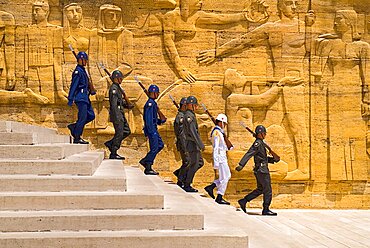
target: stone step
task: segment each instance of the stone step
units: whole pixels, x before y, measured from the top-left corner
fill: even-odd
[[[42,175],[69,174],[67,175],[82,175],[91,176],[95,172],[97,168],[101,163],[104,158],[104,152],[100,151],[94,152],[89,151],[73,155],[60,160],[20,160],[4,159],[0,159],[0,174],[5,175],[27,174]]]
[[[70,137],[66,135],[47,134],[45,133],[29,133],[9,132],[0,132],[0,136],[2,137],[0,141],[0,145],[30,145],[34,144],[53,143],[70,143]]]
[[[24,123],[11,121],[0,121],[0,132],[7,132],[34,133],[41,133],[53,135],[57,134],[57,131],[54,129],[44,127],[40,126],[32,125]]]
[[[190,230],[188,231],[102,231],[97,232],[91,231],[69,232],[33,232],[11,233],[3,233],[0,237],[0,247],[14,248],[25,247],[51,247],[55,248],[74,247],[72,248],[89,247],[130,248],[183,248],[232,248],[239,247],[248,248],[248,236],[242,232],[232,233],[227,230],[220,232],[205,230]]]
[[[50,231],[57,231],[102,230],[118,231],[123,230],[203,230],[203,215],[199,214],[186,213],[170,210],[63,210],[61,211],[0,211],[0,232],[27,232]]]
[[[58,160],[63,159],[72,155],[75,154],[87,151],[89,146],[80,144],[39,144],[37,145],[0,145],[0,159],[21,159],[25,160],[42,159]]]
[[[44,210],[87,209],[162,209],[164,206],[164,196],[161,194],[143,194],[124,192],[0,192],[0,210]]]
[[[0,192],[45,192],[80,191],[126,191],[126,177],[122,161],[116,160],[104,160],[92,176],[53,175],[49,176],[29,175],[0,175]]]

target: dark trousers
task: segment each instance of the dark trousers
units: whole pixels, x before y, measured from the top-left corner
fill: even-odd
[[[248,202],[263,194],[263,208],[268,210],[272,200],[272,194],[271,181],[270,174],[268,173],[254,172],[254,174],[256,178],[257,184],[257,188],[250,193],[244,197]]]
[[[189,166],[188,167],[189,163],[188,158],[184,150],[180,149],[179,152],[181,157],[182,163],[181,167],[177,170],[174,172],[180,182],[185,182],[187,174],[187,173]]]
[[[184,186],[187,187],[191,185],[193,181],[195,174],[202,166],[203,168],[204,162],[200,151],[196,150],[188,153],[189,165],[187,170],[186,177],[184,182]]]
[[[153,165],[155,159],[157,154],[163,149],[164,145],[159,133],[155,133],[153,134],[149,134],[148,136],[150,148],[150,150],[146,155],[141,161],[143,163],[147,165]]]
[[[110,149],[111,153],[115,154],[119,149],[121,146],[122,141],[131,134],[131,132],[128,124],[126,119],[124,117],[124,121],[114,122],[113,123],[113,124],[115,131],[114,137],[110,140],[107,143]]]
[[[73,129],[72,136],[79,140],[83,132],[84,126],[88,123],[95,119],[95,115],[91,103],[81,102],[77,102],[75,103],[78,109],[78,119],[74,125],[73,123],[74,128]]]

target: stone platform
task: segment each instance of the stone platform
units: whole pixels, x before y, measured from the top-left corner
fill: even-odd
[[[11,146],[0,144],[1,157],[0,164],[0,247],[12,248],[27,247],[74,247],[108,247],[153,248],[158,247],[179,248],[190,247],[221,248],[249,247],[256,248],[298,248],[302,247],[355,248],[370,247],[370,210],[277,210],[278,217],[266,217],[260,215],[261,209],[248,209],[248,215],[233,206],[220,206],[202,192],[190,194],[185,192],[172,182],[167,182],[157,176],[145,176],[142,172],[142,168],[135,165],[128,165],[116,160],[103,160],[104,153],[99,151],[88,151],[88,147],[68,144],[68,136],[60,136],[51,130],[37,127],[31,128],[18,123],[0,122],[0,135],[5,133],[17,139],[19,144],[13,140]],[[29,156],[29,149],[36,149],[38,156]],[[58,152],[58,157],[47,152],[51,147]],[[47,140],[48,135],[56,135],[55,139]],[[29,137],[45,137],[37,140]],[[11,154],[7,147],[12,147]]]

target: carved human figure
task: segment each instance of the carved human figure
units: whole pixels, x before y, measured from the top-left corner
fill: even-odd
[[[15,86],[15,79],[14,81],[15,73],[15,38],[14,34],[15,28],[15,20],[13,15],[4,11],[0,11],[0,40],[2,41],[0,44],[0,75],[1,79],[5,78],[5,90],[14,90]]]
[[[82,8],[79,4],[75,3],[67,4],[63,9],[64,26],[63,29],[63,51],[64,49],[63,58],[63,84],[65,89],[69,88],[72,73],[75,69],[76,59],[73,54],[70,50],[69,45],[71,45],[75,52],[83,51],[89,54],[92,62],[94,60],[94,56],[90,52],[94,35],[96,36],[96,29],[89,29],[84,26],[83,19],[83,13]],[[86,70],[90,73],[90,62]]]
[[[27,27],[25,39],[25,72],[27,88],[28,88],[44,97],[44,103],[53,103],[58,99],[64,102],[67,102],[67,94],[63,89],[63,84],[61,74],[61,66],[63,50],[62,42],[63,40],[62,28],[48,23],[47,19],[49,14],[49,4],[43,0],[37,0],[32,7],[32,24]]]
[[[275,86],[260,95],[258,88],[254,87],[254,92],[249,92],[241,94],[232,94],[228,96],[226,106],[226,112],[230,119],[229,134],[235,126],[235,121],[241,117],[237,112],[242,108],[245,117],[253,118],[253,114],[250,110],[255,109],[268,108],[279,99],[283,96],[283,101],[279,100],[283,105],[280,112],[285,114],[279,118],[273,117],[275,123],[266,123],[266,125],[277,124],[283,126],[287,132],[293,144],[295,151],[295,157],[296,167],[287,174],[286,180],[303,180],[309,178],[308,148],[308,129],[306,121],[305,114],[308,105],[305,96],[307,92],[307,87],[305,87],[303,78],[307,78],[304,58],[310,45],[311,39],[310,35],[305,32],[313,25],[315,17],[311,10],[307,13],[305,22],[298,20],[296,11],[299,0],[278,0],[277,5],[280,19],[278,21],[265,23],[240,37],[232,40],[217,48],[200,52],[198,58],[198,62],[202,64],[211,64],[218,58],[225,57],[253,46],[267,46],[269,56],[269,61],[272,67],[272,75],[269,75],[269,70],[266,71],[268,81],[273,84],[279,82],[279,86],[284,86],[279,96],[279,88]],[[265,120],[271,115],[267,109]],[[257,79],[253,79],[248,82],[253,87],[253,82]],[[246,79],[239,82],[245,84]]]
[[[249,22],[246,13],[230,14],[222,14],[208,13],[201,10],[202,6],[202,0],[180,0],[179,6],[165,14],[163,19],[164,45],[166,52],[170,60],[174,67],[175,72],[185,81],[191,83],[195,82],[196,78],[193,74],[184,64],[181,59],[176,46],[175,40],[180,37],[184,39],[192,39],[197,31],[197,26],[202,24],[202,28],[211,25],[217,25],[242,22]],[[264,2],[264,0],[258,1],[265,9],[267,5]]]
[[[326,88],[327,94],[326,99],[327,125],[327,137],[329,141],[328,148],[330,170],[329,174],[332,180],[366,180],[369,161],[366,151],[366,143],[367,125],[366,121],[370,114],[369,110],[370,100],[369,93],[370,71],[370,45],[366,42],[360,40],[360,36],[357,30],[357,13],[353,10],[337,10],[334,21],[334,28],[335,34],[328,34],[322,35],[317,39],[316,54],[318,55],[321,68],[320,72],[316,74],[316,83]]]
[[[0,104],[12,104],[35,103],[44,103],[47,99],[38,94],[35,94],[31,89],[27,88],[22,92],[16,91],[15,74],[15,20],[13,15],[4,11],[0,11],[0,38],[2,41],[0,44],[0,77],[2,81],[5,81],[5,87],[3,83],[0,92]]]
[[[104,4],[99,8],[98,32],[97,60],[110,70],[117,69],[121,71],[125,74],[127,70],[132,70],[132,68],[126,64],[133,65],[134,61],[133,40],[133,33],[125,28],[122,21],[122,9],[117,6],[109,4]],[[114,132],[113,128],[108,125],[109,115],[109,104],[107,96],[107,92],[111,84],[111,80],[107,77],[104,76],[105,72],[100,69],[101,79],[96,83],[98,107],[97,112],[96,127],[101,129],[100,132],[109,133]],[[133,77],[131,76],[125,78],[122,85],[130,99],[132,103],[136,104],[143,92],[138,87],[137,83],[133,81]],[[136,108],[127,111],[127,118],[132,132],[135,133],[137,131],[137,123],[141,123],[140,111]],[[153,80],[143,77],[139,78],[146,84],[151,84]]]

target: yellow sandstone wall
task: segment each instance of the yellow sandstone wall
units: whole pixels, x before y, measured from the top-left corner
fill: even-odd
[[[370,5],[368,0],[264,0],[231,0],[227,1],[205,0],[182,0],[177,3],[173,0],[142,0],[84,1],[45,0],[35,1],[8,0],[0,2],[0,118],[54,127],[67,134],[66,125],[76,119],[76,107],[69,108],[65,102],[75,61],[68,47],[70,43],[76,51],[87,51],[90,57],[89,72],[99,93],[92,100],[97,119],[86,127],[84,137],[89,139],[95,148],[104,148],[102,144],[113,135],[112,125],[108,121],[108,104],[107,92],[109,82],[96,63],[103,63],[110,71],[116,68],[125,69],[123,62],[131,64],[135,71],[124,80],[123,87],[136,107],[126,114],[133,134],[124,141],[121,153],[128,156],[128,163],[136,163],[147,149],[147,144],[142,132],[142,110],[146,97],[133,79],[136,74],[147,87],[153,83],[158,84],[162,92],[158,102],[169,121],[159,129],[166,145],[154,165],[164,178],[173,178],[172,171],[181,165],[176,151],[172,126],[176,111],[169,99],[169,93],[179,101],[182,96],[194,95],[207,106],[212,114],[226,113],[229,119],[228,134],[236,148],[228,154],[232,175],[226,199],[237,200],[256,186],[252,171],[253,161],[240,173],[233,170],[254,139],[239,125],[241,121],[253,129],[258,124],[264,124],[268,130],[267,142],[282,158],[281,162],[271,166],[274,198],[272,208],[370,208],[370,133],[369,129],[370,101]],[[213,124],[200,108],[197,113],[201,136],[207,147],[204,153],[205,165],[195,176],[195,187],[202,188],[213,180],[213,174],[209,136]],[[251,206],[261,206],[257,200]]]

